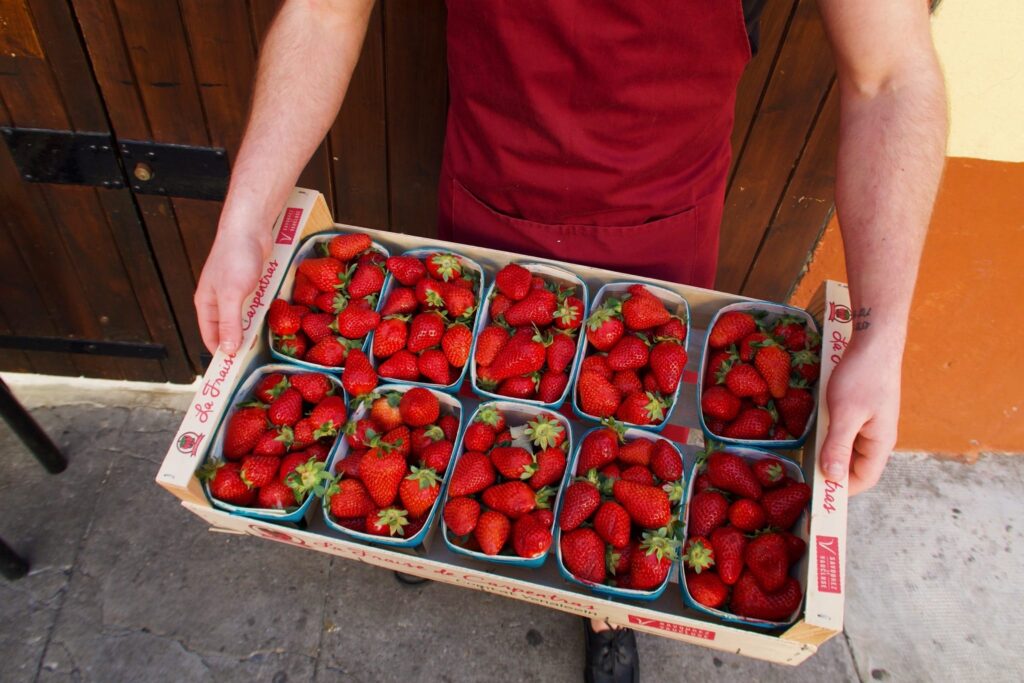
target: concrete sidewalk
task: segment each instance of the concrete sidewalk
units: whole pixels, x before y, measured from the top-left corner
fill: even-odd
[[[445,681],[579,681],[583,639],[578,618],[516,601],[439,584],[401,589],[388,571],[253,538],[214,534],[152,481],[189,396],[117,392],[60,399],[76,403],[53,405],[53,390],[14,387],[20,397],[68,455],[72,465],[61,475],[49,477],[5,428],[0,433],[0,537],[32,560],[32,573],[18,582],[0,581],[0,681]],[[1021,568],[1024,563],[1024,458],[988,456],[971,466],[910,455],[896,456],[880,486],[852,502],[848,567],[847,630],[799,668],[778,666],[641,634],[642,680],[853,681],[1018,681],[1024,678]]]

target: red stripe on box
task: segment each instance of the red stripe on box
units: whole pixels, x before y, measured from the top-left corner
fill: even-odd
[[[630,623],[635,625],[655,628],[666,631],[683,635],[709,640],[714,640],[716,635],[714,631],[695,627],[680,625],[660,620],[636,616],[631,614],[628,617]]]
[[[815,539],[818,591],[837,594],[841,593],[841,582],[839,562],[839,537],[817,535]]]
[[[284,217],[283,216],[281,227],[276,239],[276,244],[292,244],[296,235],[297,229],[299,225],[303,210],[299,208],[292,207],[285,210]]]

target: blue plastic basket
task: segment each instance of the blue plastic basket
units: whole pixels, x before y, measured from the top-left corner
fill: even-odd
[[[573,436],[570,422],[562,415],[539,407],[511,401],[501,400],[482,403],[467,421],[466,426],[472,423],[480,411],[487,407],[493,407],[501,411],[510,427],[524,424],[542,413],[551,415],[560,421],[566,433],[567,452],[571,453],[573,449]],[[535,558],[524,558],[514,555],[490,555],[462,547],[452,541],[447,527],[442,517],[441,526],[445,543],[452,552],[481,561],[504,565],[530,567],[539,567],[544,563],[550,550]],[[567,466],[556,496],[554,511],[557,519],[557,511],[561,503],[561,497],[570,471],[567,457]],[[463,446],[461,442],[449,470],[453,471],[463,453]],[[445,504],[447,504],[447,485],[444,494]],[[557,520],[554,526],[557,533]]]
[[[473,360],[480,333],[491,323],[489,300],[496,289],[496,283],[492,283],[488,289],[487,295],[483,300],[476,327],[474,331],[473,348],[470,358],[470,375],[473,392],[487,400],[511,401],[553,410],[559,409],[564,403],[572,390],[575,378],[575,374],[585,347],[585,337],[583,325],[579,328],[575,355],[569,371],[569,378],[563,393],[557,401],[550,403],[505,396],[482,389],[477,385],[476,364]],[[584,309],[582,313],[584,323],[588,314],[588,289],[586,283],[576,275],[564,269],[542,263],[518,263],[523,267],[535,274],[557,282],[575,287],[578,297],[583,303]]]
[[[475,329],[478,321],[483,303],[483,294],[486,288],[485,277],[485,271],[476,261],[453,250],[433,248],[418,248],[403,252],[402,256],[413,256],[419,258],[436,253],[450,253],[457,256],[479,276],[479,283],[477,292],[478,304],[472,320],[465,321],[471,331]],[[444,385],[422,381],[411,382],[394,378],[381,377],[386,381],[396,384],[412,386],[419,386],[443,392],[455,394],[461,388],[469,367],[472,363],[472,354],[456,380],[452,384]],[[389,273],[385,281],[380,298],[381,306],[386,302],[396,284],[395,278]],[[376,371],[379,364],[372,351],[374,332],[370,336],[367,342],[368,353],[371,364]]]
[[[683,343],[684,349],[688,351],[691,333],[689,305],[685,298],[677,293],[664,288],[646,283],[624,282],[607,283],[599,289],[590,307],[591,312],[598,310],[603,301],[612,295],[626,292],[634,284],[641,284],[655,296],[665,303],[670,313],[684,318],[686,326],[686,338]],[[654,425],[639,425],[634,423],[624,422],[626,426],[656,433],[662,431],[669,423],[679,400],[680,392],[684,383],[681,379],[673,396],[669,407],[662,422]],[[603,419],[583,411],[579,404],[577,385],[584,354],[579,354],[573,372],[572,390],[573,398],[572,404],[574,413],[582,419],[599,422]],[[589,343],[586,348],[590,348]]]
[[[459,422],[459,430],[453,446],[453,456],[442,479],[440,492],[420,530],[411,537],[389,537],[366,533],[347,528],[335,522],[331,515],[326,497],[322,499],[322,508],[324,520],[328,527],[347,537],[373,544],[392,547],[411,548],[421,545],[433,526],[451,474],[454,469],[455,461],[454,455],[460,447],[464,428],[463,409],[460,401],[454,397],[436,390],[431,390],[441,403],[441,415],[454,415]],[[341,438],[341,443],[329,469],[333,476],[336,472],[336,466],[348,455],[349,447],[347,439]],[[393,391],[403,393],[411,389],[414,385],[393,383],[378,386],[375,391],[382,394]],[[362,405],[350,415],[350,420],[357,421],[365,417],[371,408],[367,405]]]
[[[561,499],[560,497],[555,515],[555,535],[554,542],[559,572],[569,582],[583,586],[595,593],[610,597],[644,601],[656,600],[664,593],[679,559],[675,559],[664,581],[656,588],[649,591],[619,588],[603,584],[588,582],[577,578],[565,567],[560,549],[561,531],[558,521],[561,515]],[[582,435],[567,466],[566,483],[563,488],[571,481],[578,461],[581,447],[587,436],[604,427],[594,427]],[[644,429],[631,428],[626,430],[624,435],[628,442],[640,438],[651,440],[664,439]],[[676,443],[669,441],[680,457],[680,462],[683,462],[683,457]],[[679,503],[677,516],[682,514],[685,502],[685,497]]]
[[[208,453],[207,459],[220,455],[223,451],[223,443],[226,426],[237,409],[237,404],[247,399],[261,379],[268,374],[279,372],[286,375],[303,374],[307,371],[292,364],[273,364],[257,367],[237,386],[230,399],[231,408],[227,411],[216,431],[213,443]],[[233,514],[261,520],[295,523],[303,519],[310,507],[315,496],[311,494],[294,510],[277,510],[239,506],[219,500],[211,495],[207,482],[203,482],[203,490],[211,504],[215,507]],[[345,439],[340,434],[336,439],[328,454],[326,465],[329,469],[338,452],[339,446]],[[333,375],[324,373],[347,405],[348,397],[338,379]]]

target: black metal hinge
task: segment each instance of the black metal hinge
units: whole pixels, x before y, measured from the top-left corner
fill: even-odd
[[[224,199],[230,173],[225,150],[218,148],[199,147],[139,141],[120,140],[119,145],[120,154],[130,174],[131,188],[138,193],[216,200]]]

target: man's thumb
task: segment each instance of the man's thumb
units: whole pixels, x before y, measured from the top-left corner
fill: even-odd
[[[842,479],[848,475],[853,446],[860,429],[861,425],[848,417],[833,414],[820,455],[820,465],[823,473],[831,479],[836,480]]]

